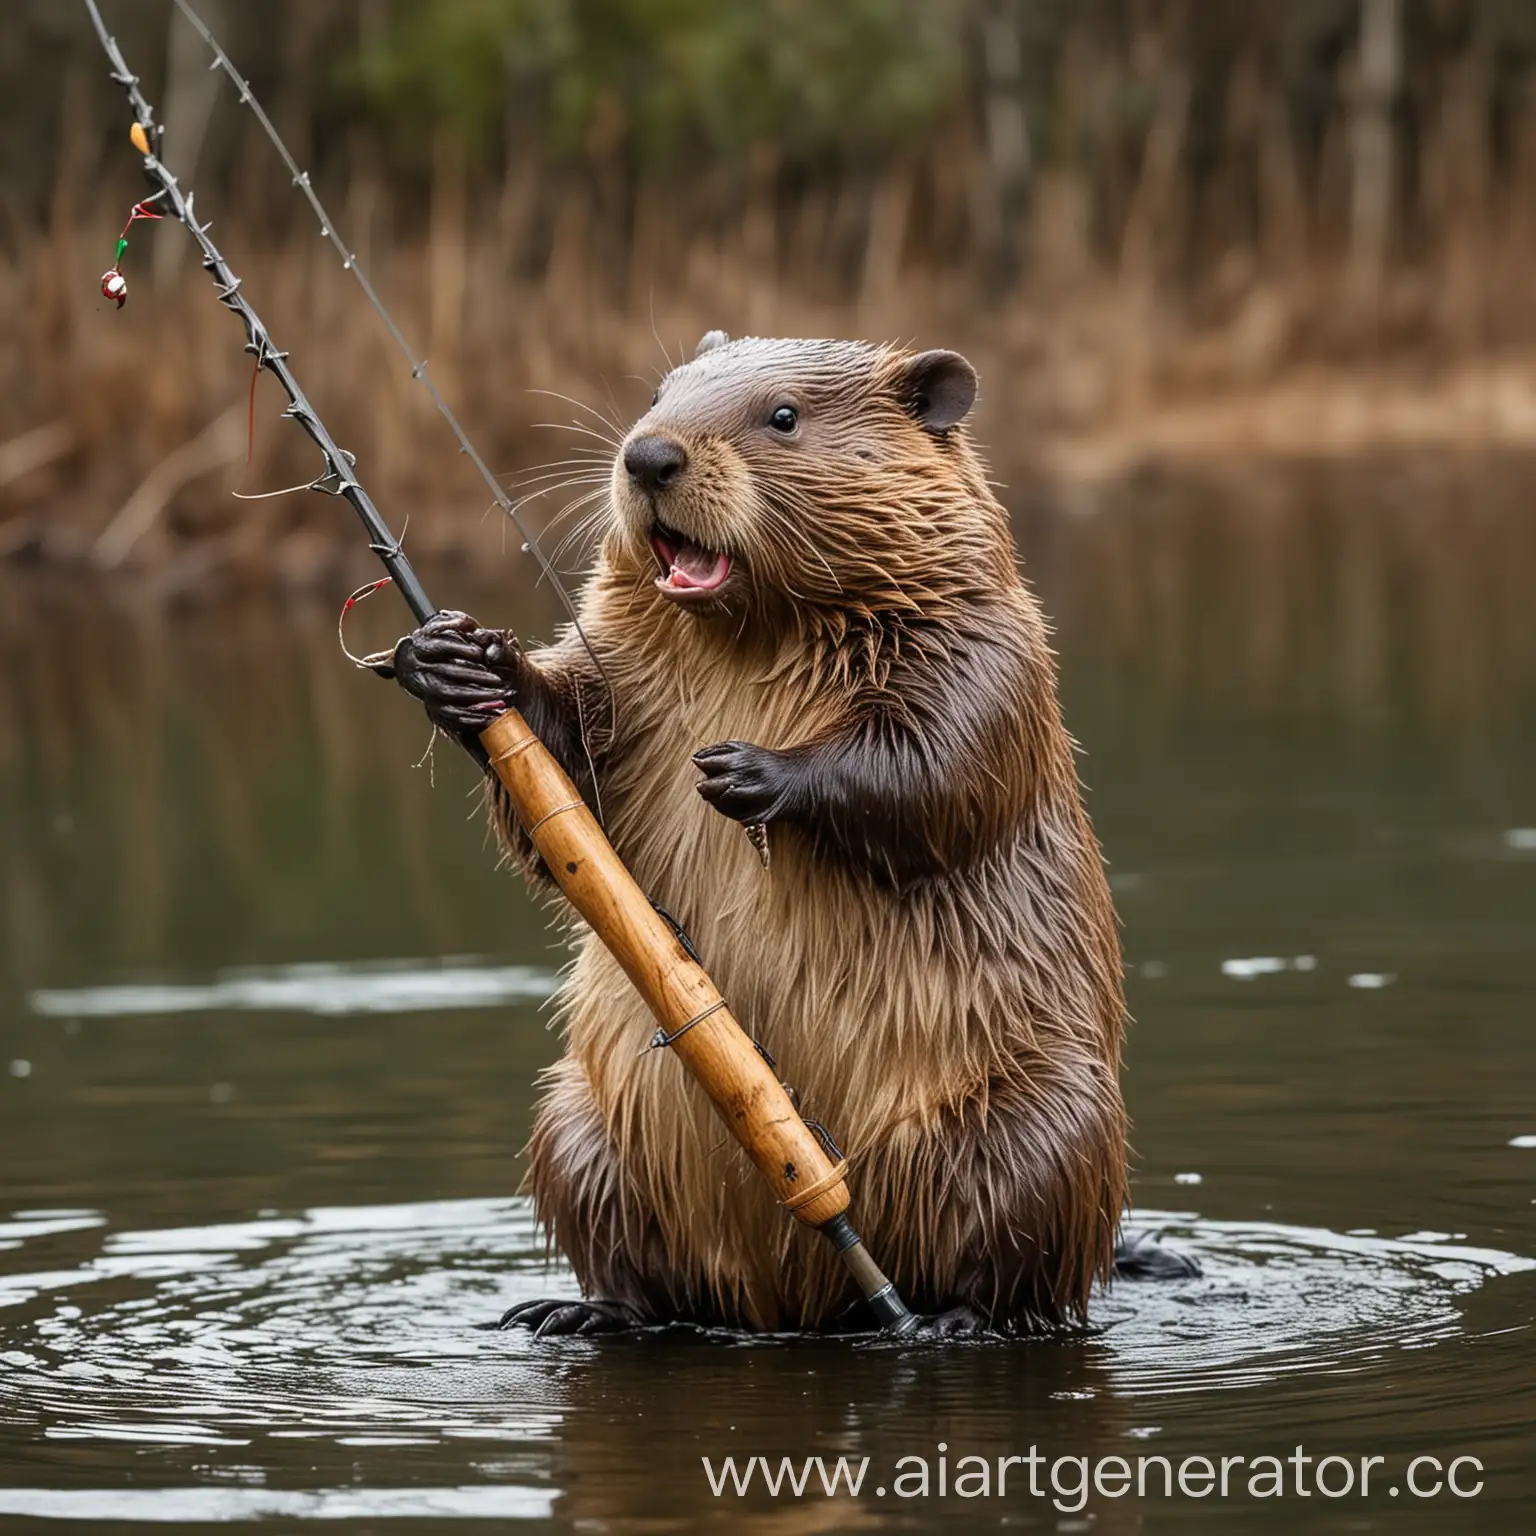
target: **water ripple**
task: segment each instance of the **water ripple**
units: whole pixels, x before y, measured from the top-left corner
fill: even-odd
[[[529,1296],[576,1290],[568,1270],[547,1263],[528,1202],[512,1198],[310,1210],[302,1216],[177,1229],[114,1232],[77,1264],[0,1276],[0,1300],[12,1322],[0,1334],[11,1369],[0,1380],[0,1420],[32,1420],[50,1437],[200,1441],[284,1430],[336,1437],[389,1429],[419,1435],[547,1433],[559,1419],[551,1351],[520,1335],[485,1335],[469,1325]],[[1464,1329],[1460,1300],[1492,1279],[1536,1267],[1528,1258],[1446,1242],[1349,1235],[1270,1223],[1206,1221],[1189,1214],[1140,1212],[1175,1244],[1200,1255],[1206,1273],[1199,1281],[1118,1286],[1094,1308],[1115,1389],[1127,1396],[1185,1394],[1256,1385],[1295,1374],[1348,1371],[1393,1349],[1418,1348],[1455,1337]],[[0,1232],[60,1227],[57,1223],[16,1221]],[[516,1399],[542,1406],[510,1416],[506,1404]]]
[[[1536,1260],[1489,1249],[1461,1246],[1424,1232],[1396,1239],[1261,1222],[1231,1222],[1140,1211],[1137,1221],[1158,1227],[1174,1245],[1199,1255],[1205,1272],[1200,1281],[1117,1288],[1099,1302],[1095,1316],[1107,1327],[1120,1391],[1129,1396],[1183,1394],[1268,1383],[1284,1377],[1354,1371],[1396,1349],[1420,1348],[1464,1334],[1462,1299],[1498,1277],[1536,1269]]]

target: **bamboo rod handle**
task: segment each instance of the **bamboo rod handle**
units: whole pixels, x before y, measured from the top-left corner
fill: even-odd
[[[623,864],[575,786],[517,710],[508,710],[481,733],[480,741],[521,822],[562,891],[623,968],[671,1041],[671,1048],[709,1096],[734,1136],[758,1167],[786,1208],[805,1224],[818,1227],[846,1210],[850,1201],[842,1164],[835,1165],[801,1118],[779,1080],[742,1029],[702,966],[690,957],[667,921],[659,914]]]

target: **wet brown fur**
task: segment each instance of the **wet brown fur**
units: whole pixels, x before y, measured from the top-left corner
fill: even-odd
[[[666,524],[737,560],[730,590],[706,612],[683,612],[656,589],[647,503],[615,465],[610,523],[580,611],[612,686],[611,700],[574,636],[529,656],[538,677],[523,706],[587,791],[589,749],[610,837],[644,889],[685,924],[721,992],[850,1157],[853,1213],[871,1250],[917,1310],[969,1305],[1000,1326],[1036,1329],[1081,1321],[1094,1283],[1108,1277],[1125,1191],[1125,1119],[1118,1078],[1124,1011],[1115,916],[1060,715],[1045,622],[1015,563],[1007,520],[962,429],[929,429],[911,354],[849,343],[747,341],[719,346],[670,375],[634,433],[665,431],[687,446],[688,470],[657,502]],[[828,1246],[784,1214],[672,1056],[643,1049],[655,1024],[602,945],[582,932],[561,1003],[567,1051],[548,1074],[529,1153],[536,1208],[589,1294],[628,1302],[647,1314],[764,1327],[823,1328],[855,1320],[855,1294]],[[739,826],[699,798],[693,752],[738,738],[817,767],[848,801],[834,825],[773,824],[767,871]],[[763,415],[787,397],[801,414],[793,443],[764,430]],[[526,860],[529,848],[501,804],[497,821]],[[585,748],[571,727],[580,698]]]

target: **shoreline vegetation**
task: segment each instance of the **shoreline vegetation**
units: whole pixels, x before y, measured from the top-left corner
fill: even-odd
[[[942,12],[904,0],[741,8],[615,0],[530,6],[509,0],[274,0],[282,25],[262,24],[228,0],[201,7],[280,124],[384,297],[493,466],[518,490],[547,467],[558,474],[528,515],[557,542],[573,529],[557,513],[603,466],[611,440],[704,330],[854,335],[967,350],[984,378],[975,428],[1000,480],[1072,506],[1147,468],[1536,451],[1536,14],[1498,0],[1303,0],[1285,7],[1108,0],[1089,5],[962,0]],[[10,104],[12,158],[26,110],[47,132],[15,178],[0,245],[0,559],[10,565],[157,571],[173,592],[255,583],[306,587],[353,568],[348,513],[312,495],[233,499],[303,483],[317,468],[271,380],[258,381],[248,463],[249,360],[178,227],[136,225],[124,264],[131,296],[120,314],[98,292],[115,234],[140,187],[118,95],[77,18],[39,22],[24,7],[0,19],[0,54],[32,61]],[[427,560],[494,556],[504,539],[426,398],[184,24],[122,5],[109,18],[168,126],[166,159],[191,186],[250,297],[388,516]]]

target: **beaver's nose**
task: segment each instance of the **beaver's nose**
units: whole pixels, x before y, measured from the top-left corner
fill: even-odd
[[[682,445],[673,438],[659,434],[648,434],[632,440],[624,449],[623,460],[627,473],[640,488],[652,494],[663,489],[677,477],[687,463],[687,454]]]

